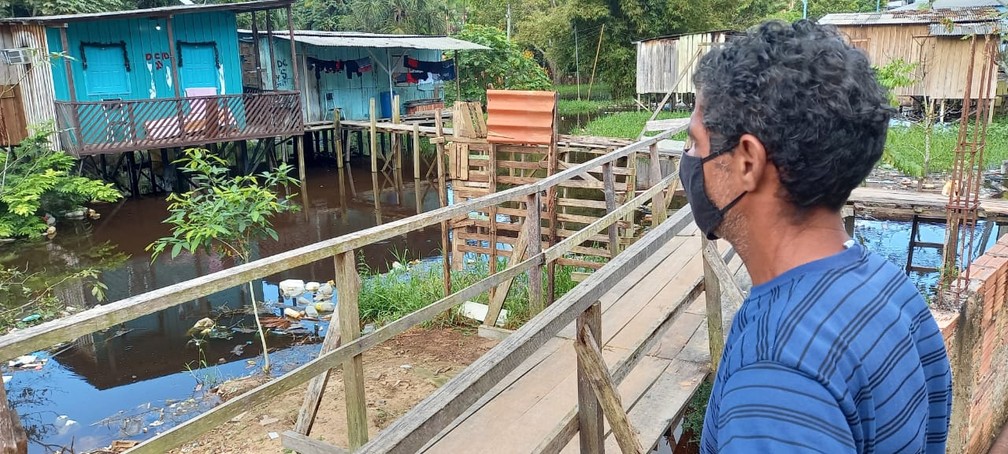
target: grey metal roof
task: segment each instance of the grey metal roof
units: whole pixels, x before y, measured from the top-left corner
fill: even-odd
[[[295,30],[294,36],[296,42],[323,47],[353,47],[376,48],[400,48],[434,50],[485,50],[490,48],[479,44],[443,36],[381,34],[354,32],[336,32]],[[274,31],[274,36],[285,39],[289,39],[288,33],[283,31]],[[243,37],[251,37],[251,30],[238,30]],[[259,35],[264,35],[261,31]]]
[[[886,25],[909,24],[928,24],[939,23],[946,20],[955,23],[982,22],[996,21],[998,17],[998,10],[988,7],[978,7],[974,8],[962,8],[935,10],[897,10],[885,12],[859,13],[836,13],[827,15],[820,19],[817,23],[833,25]]]
[[[219,11],[246,12],[271,9],[284,8],[292,4],[294,0],[256,0],[237,3],[209,4],[177,5],[155,8],[96,13],[10,18],[0,19],[0,24],[57,24],[105,19],[119,19],[141,17],[165,17],[175,15]]]
[[[951,27],[943,24],[933,24],[929,25],[929,31],[931,36],[963,36],[975,34],[978,35],[989,35],[999,33],[999,27],[997,23],[993,22],[986,23],[951,24]]]

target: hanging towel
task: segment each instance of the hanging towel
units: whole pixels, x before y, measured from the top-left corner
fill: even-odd
[[[307,62],[310,68],[314,69],[316,74],[316,78],[320,77],[321,73],[336,73],[343,70],[344,62],[339,60],[322,60],[308,57]]]
[[[456,74],[454,60],[434,61],[435,62],[418,60],[408,56],[404,56],[404,65],[408,68],[430,73],[439,76],[440,80],[446,81],[455,79]]]
[[[352,79],[352,75],[355,74],[359,77],[363,77],[363,73],[370,72],[372,69],[371,59],[368,57],[356,60],[348,60],[343,62],[347,75],[347,79]]]

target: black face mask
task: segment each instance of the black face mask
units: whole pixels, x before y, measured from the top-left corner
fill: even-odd
[[[729,209],[739,202],[746,192],[739,195],[722,209],[717,208],[705,192],[703,164],[728,151],[718,153],[713,153],[703,158],[689,155],[684,151],[681,158],[679,170],[679,175],[696,224],[704,235],[710,240],[718,239],[715,232],[722,222]]]

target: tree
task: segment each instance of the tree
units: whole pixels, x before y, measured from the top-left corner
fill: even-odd
[[[430,34],[441,35],[446,34],[446,25],[443,14],[445,7],[444,0],[347,0],[347,13],[339,19],[339,23],[343,29],[363,32],[405,34]]]
[[[0,238],[41,236],[50,228],[42,218],[47,214],[60,215],[66,212],[78,210],[85,204],[94,201],[109,202],[121,199],[121,194],[110,184],[73,174],[75,158],[61,151],[53,150],[50,138],[54,132],[51,124],[31,128],[30,135],[11,151],[6,148],[0,156],[0,225]]]
[[[293,167],[284,163],[274,170],[255,176],[242,176],[230,177],[226,161],[204,149],[187,149],[184,157],[176,162],[192,179],[195,189],[181,194],[171,194],[167,197],[169,216],[164,222],[172,226],[171,236],[160,238],[145,248],[152,252],[152,261],[170,248],[171,258],[175,257],[183,250],[193,253],[201,249],[207,252],[233,258],[240,263],[247,263],[251,258],[253,242],[266,237],[278,240],[278,234],[272,226],[271,219],[276,214],[298,210],[299,206],[277,195],[272,188],[296,186],[300,183],[289,175]],[[265,372],[270,368],[264,331],[259,320],[253,285],[251,280],[248,284],[254,313],[263,349]]]
[[[458,72],[460,79],[461,94],[450,84],[446,86],[446,97],[449,101],[458,100],[479,100],[485,104],[487,89],[547,90],[552,86],[542,67],[512,42],[508,42],[503,32],[491,27],[469,24],[456,36],[460,39],[487,46],[489,50],[470,52],[459,62]]]
[[[11,17],[88,13],[96,13],[126,9],[137,8],[137,0],[0,0],[0,8],[2,12],[0,16]]]

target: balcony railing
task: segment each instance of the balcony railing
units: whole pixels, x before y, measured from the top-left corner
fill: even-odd
[[[138,100],[109,100],[97,102],[56,102],[56,109],[62,144],[66,151],[80,155],[89,155],[151,149],[196,146],[210,143],[301,134],[303,130],[300,93],[293,91],[248,94]]]

